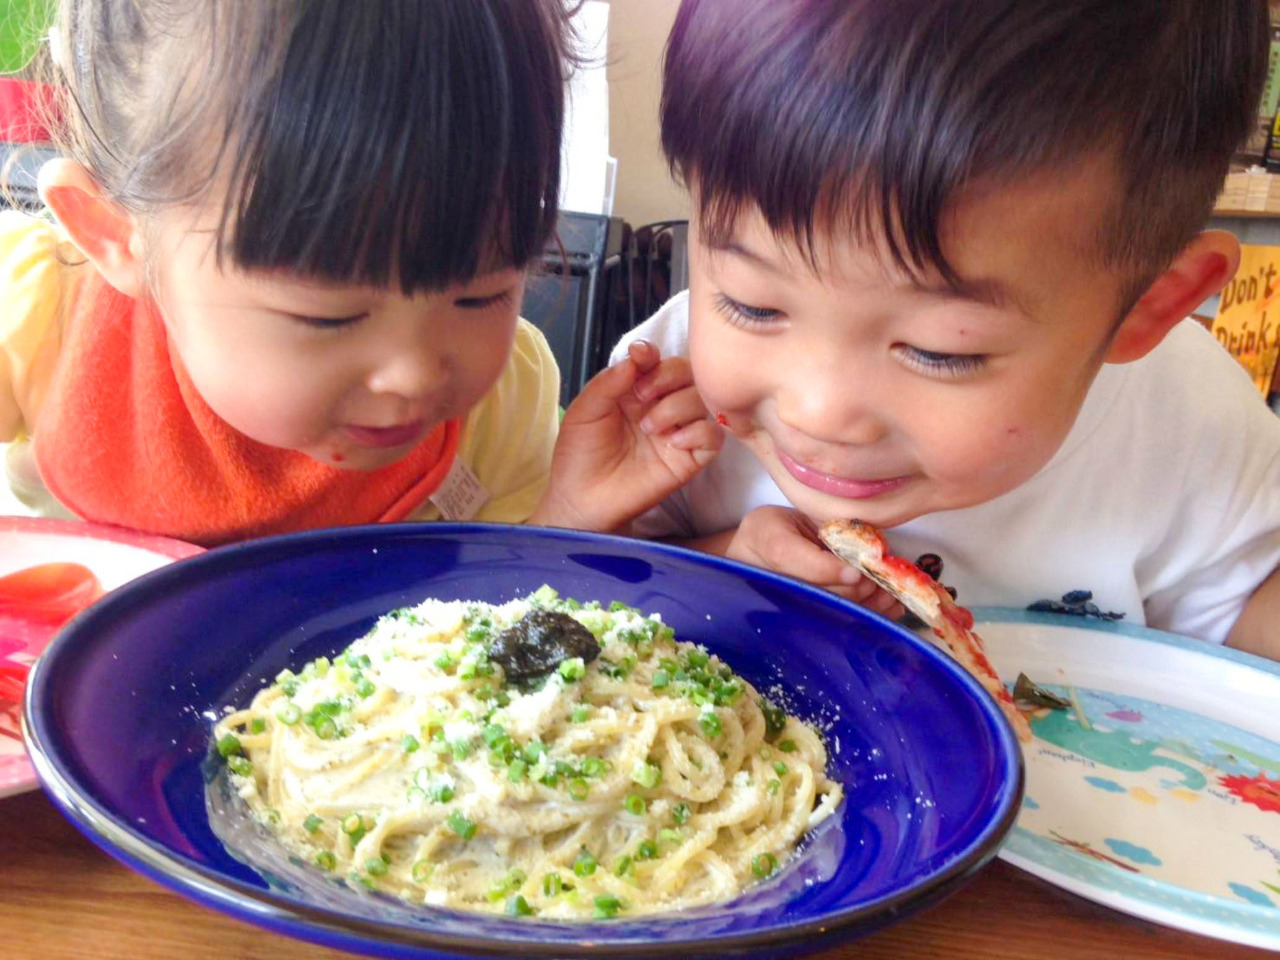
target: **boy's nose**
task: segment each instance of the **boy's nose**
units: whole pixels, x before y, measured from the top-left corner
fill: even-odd
[[[846,377],[830,382],[821,377],[798,385],[798,389],[781,394],[778,398],[777,415],[785,426],[817,441],[845,445],[871,445],[885,438],[889,430],[878,404],[874,402],[874,392]]]

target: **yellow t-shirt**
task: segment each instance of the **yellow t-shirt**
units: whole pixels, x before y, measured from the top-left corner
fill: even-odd
[[[0,444],[9,443],[6,462],[9,484],[18,498],[43,516],[68,516],[40,481],[29,441],[38,430],[39,414],[53,379],[61,347],[62,305],[72,301],[75,287],[91,268],[77,249],[63,238],[54,224],[13,211],[0,212]],[[559,371],[542,332],[520,319],[512,353],[496,384],[471,411],[463,424],[457,459],[471,470],[489,497],[472,519],[516,523],[527,521],[546,488],[558,425]],[[412,514],[411,520],[439,520],[442,514],[429,500]]]

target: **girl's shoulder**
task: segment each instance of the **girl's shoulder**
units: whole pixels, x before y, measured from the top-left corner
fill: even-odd
[[[0,337],[11,338],[21,329],[46,325],[58,317],[60,305],[72,295],[87,272],[84,258],[51,220],[14,210],[0,211]]]

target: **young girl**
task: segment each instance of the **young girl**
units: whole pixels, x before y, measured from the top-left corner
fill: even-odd
[[[470,0],[466,3],[350,3],[345,0],[63,0],[51,56],[65,156],[42,169],[39,191],[57,224],[9,213],[0,216],[0,442],[11,441],[7,466],[16,494],[37,508],[208,544],[327,525],[444,517],[616,529],[698,471],[719,444],[680,359],[664,363],[647,344],[593,381],[567,413],[556,456],[558,373],[542,335],[517,316],[527,267],[538,259],[555,226],[568,20],[560,0]]]

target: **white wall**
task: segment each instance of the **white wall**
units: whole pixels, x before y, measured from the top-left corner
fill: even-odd
[[[608,76],[609,80],[610,152],[619,162],[614,214],[637,226],[659,220],[688,217],[688,200],[669,175],[659,147],[658,115],[662,53],[680,0],[610,0]]]

